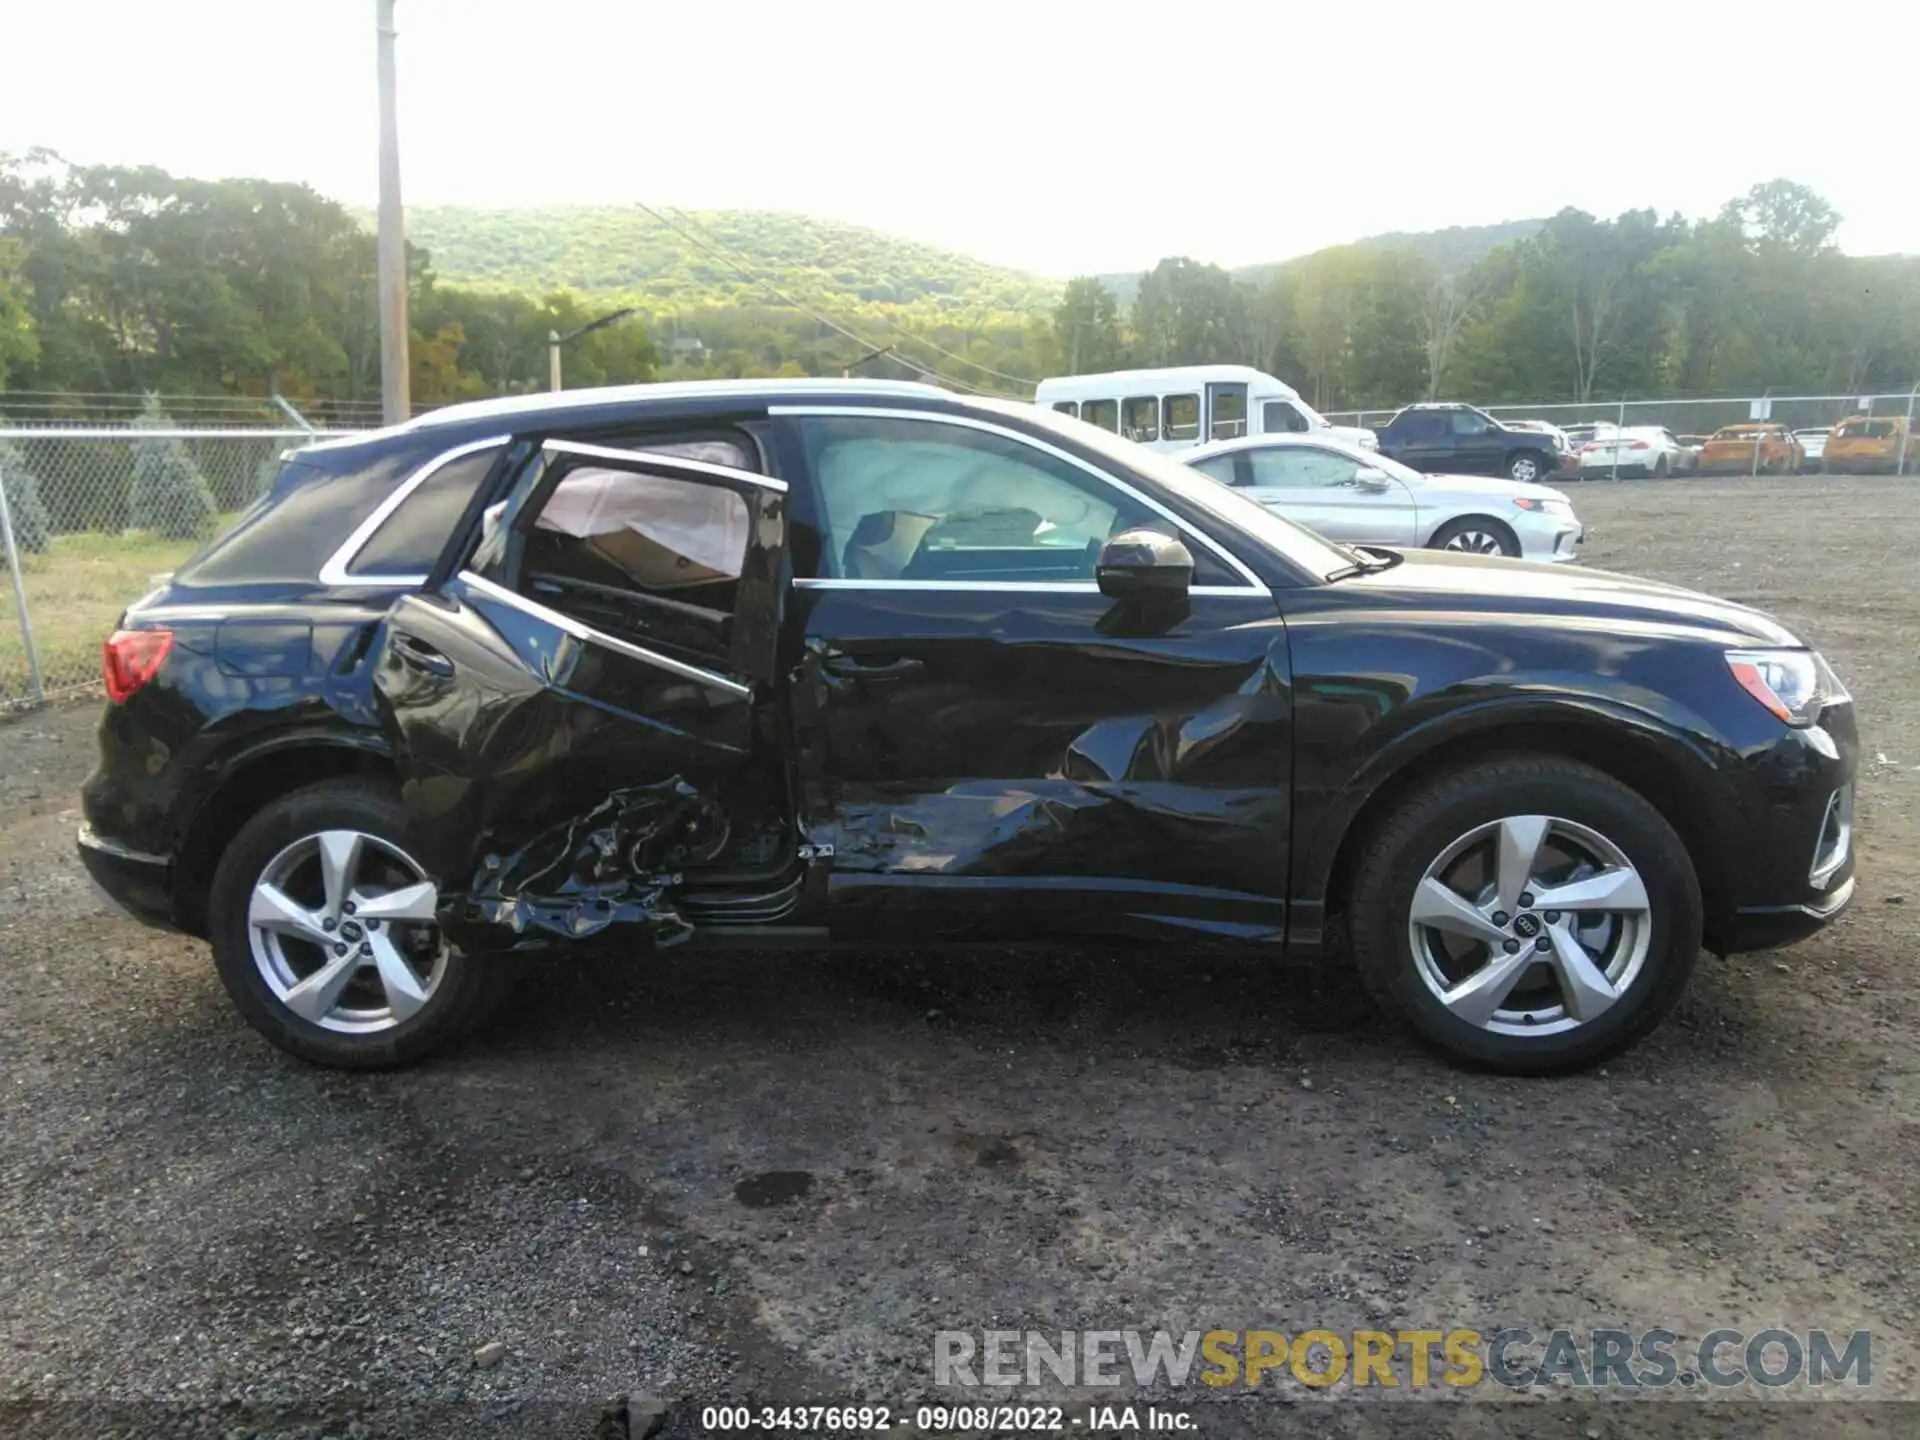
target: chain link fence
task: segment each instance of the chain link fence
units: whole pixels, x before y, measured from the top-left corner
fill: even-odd
[[[0,541],[0,713],[96,689],[101,681],[100,646],[124,607],[151,589],[157,577],[176,569],[233,521],[272,481],[282,452],[321,437],[318,431],[287,428],[157,428],[0,425]]]

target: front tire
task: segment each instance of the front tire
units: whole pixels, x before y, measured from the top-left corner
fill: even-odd
[[[1523,554],[1519,541],[1510,527],[1500,521],[1485,516],[1468,516],[1448,522],[1435,532],[1429,543],[1429,548],[1487,555],[1501,555],[1516,558]]]
[[[1701,938],[1703,902],[1687,849],[1659,812],[1638,794],[1591,767],[1553,758],[1518,755],[1493,759],[1441,776],[1408,798],[1365,839],[1346,911],[1356,965],[1376,1001],[1455,1062],[1509,1073],[1547,1075],[1579,1070],[1619,1053],[1650,1031],[1678,1001],[1696,964]]]
[[[341,779],[309,786],[271,801],[240,829],[217,865],[209,897],[209,922],[216,969],[239,1011],[260,1034],[286,1052],[316,1064],[359,1071],[405,1065],[445,1047],[486,1018],[504,997],[509,979],[502,963],[464,955],[447,946],[434,919],[438,888],[408,852],[406,814],[391,787],[368,779]]]

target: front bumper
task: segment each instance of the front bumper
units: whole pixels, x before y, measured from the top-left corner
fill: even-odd
[[[177,930],[171,881],[172,863],[169,857],[135,850],[97,834],[90,825],[82,825],[77,837],[77,853],[90,876],[109,899],[143,924]]]
[[[1726,908],[1708,920],[1707,948],[1724,955],[1771,948],[1803,939],[1838,917],[1854,899],[1857,846],[1854,809],[1858,746],[1851,704],[1831,708],[1817,725],[1790,731],[1767,749],[1750,754],[1746,763],[1748,787],[1731,858],[1734,862]]]
[[[1585,540],[1585,527],[1571,515],[1540,512],[1521,512],[1514,520],[1513,529],[1521,547],[1521,558],[1534,561],[1563,562],[1577,558],[1577,549]]]
[[[1785,906],[1743,908],[1737,911],[1718,940],[1721,953],[1730,954],[1770,949],[1793,943],[1817,932],[1849,907],[1853,900],[1856,887],[1855,877],[1849,875],[1845,881],[1819,899]]]

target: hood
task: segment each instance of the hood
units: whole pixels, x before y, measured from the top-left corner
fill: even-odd
[[[1763,611],[1673,585],[1585,567],[1521,561],[1449,551],[1408,550],[1402,563],[1391,568],[1335,582],[1342,588],[1351,586],[1395,594],[1404,603],[1481,614],[1522,614],[1544,622],[1623,631],[1691,632],[1701,639],[1723,644],[1799,647],[1804,642]]]
[[[1422,489],[1442,490],[1454,494],[1467,494],[1509,500],[1521,497],[1543,500],[1554,499],[1572,503],[1570,496],[1564,491],[1545,485],[1513,481],[1499,477],[1447,474],[1427,474],[1420,477]]]

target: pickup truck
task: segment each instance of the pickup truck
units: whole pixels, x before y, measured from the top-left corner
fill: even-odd
[[[1462,404],[1432,403],[1404,407],[1377,431],[1378,451],[1422,472],[1501,475],[1524,484],[1539,483],[1564,466],[1569,454],[1562,437],[1550,430],[1506,423],[1474,407]]]

